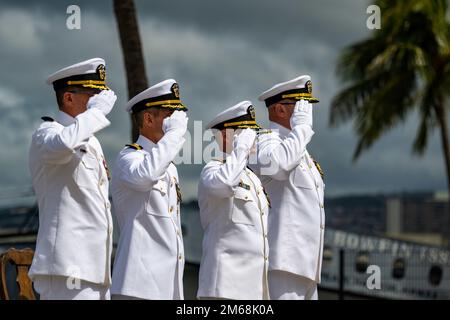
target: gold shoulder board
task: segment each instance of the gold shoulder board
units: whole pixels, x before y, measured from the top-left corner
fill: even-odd
[[[259,130],[257,133],[258,135],[271,133],[273,131],[269,129],[262,129],[264,130]]]
[[[322,179],[324,179],[324,173],[320,165],[317,161],[313,159],[313,161],[317,169],[320,174]]]
[[[127,147],[137,150],[142,150],[143,148],[143,147],[136,143],[131,143],[133,144],[126,144]]]

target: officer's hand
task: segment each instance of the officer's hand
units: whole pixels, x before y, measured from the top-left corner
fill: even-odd
[[[186,112],[177,110],[173,112],[171,116],[164,119],[163,122],[163,128],[164,133],[173,132],[175,132],[181,136],[183,136],[185,133],[187,129],[188,118],[186,114]]]
[[[291,114],[290,123],[292,129],[296,126],[301,125],[308,125],[312,128],[313,124],[312,109],[312,104],[308,102],[305,100],[299,100],[295,105],[294,111],[292,115]]]
[[[113,107],[116,100],[117,100],[117,96],[115,95],[114,91],[110,90],[102,90],[100,93],[93,96],[89,99],[87,105],[87,109],[95,108],[101,110],[105,116],[110,113]]]
[[[247,152],[250,152],[255,143],[256,137],[256,131],[252,129],[248,128],[243,130],[239,133],[240,134],[234,136],[233,145],[233,146],[235,150],[240,149],[244,149],[246,153]]]

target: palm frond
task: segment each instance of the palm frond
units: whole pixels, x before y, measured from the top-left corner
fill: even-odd
[[[329,120],[330,126],[336,126],[346,121],[353,120],[358,139],[354,159],[358,158],[363,151],[372,146],[376,140],[393,127],[406,120],[407,116],[415,110],[419,110],[420,122],[413,146],[414,151],[420,153],[425,150],[429,135],[438,124],[433,107],[443,101],[442,96],[447,96],[450,91],[450,54],[449,43],[450,27],[446,17],[447,0],[428,1],[424,0],[411,1],[407,0],[379,0],[374,3],[380,6],[382,14],[382,29],[374,32],[371,38],[359,42],[344,50],[337,64],[337,72],[346,85],[332,100]]]
[[[393,78],[385,82],[384,86],[372,94],[365,104],[361,106],[360,111],[356,116],[355,123],[355,129],[359,138],[358,144],[353,157],[355,161],[360,156],[362,151],[372,146],[374,142],[400,122],[403,122],[413,109],[411,106],[414,102],[417,93],[416,88],[417,81],[412,73],[406,73]]]

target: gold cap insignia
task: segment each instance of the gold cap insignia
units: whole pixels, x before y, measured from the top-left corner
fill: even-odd
[[[178,97],[179,99],[180,94],[179,93],[179,85],[176,83],[174,83],[171,88],[171,90],[177,99]]]
[[[101,64],[97,67],[96,71],[98,74],[100,79],[104,81],[106,78],[106,70],[104,65],[102,64]]]
[[[256,119],[256,115],[254,107],[252,105],[248,107],[247,111],[251,118],[251,119],[255,120]]]
[[[306,89],[307,87],[308,93],[312,93],[312,83],[311,81],[307,81],[305,85]]]

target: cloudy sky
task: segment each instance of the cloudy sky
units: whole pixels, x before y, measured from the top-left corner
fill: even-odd
[[[413,113],[406,123],[387,134],[355,163],[351,161],[356,142],[352,122],[338,128],[329,128],[328,124],[330,100],[342,86],[335,72],[335,63],[341,48],[371,35],[366,26],[368,2],[355,0],[319,0],[315,1],[289,0],[167,1],[162,0],[142,1],[136,0],[147,73],[151,85],[168,78],[174,78],[179,82],[183,100],[190,107],[189,119],[208,121],[221,110],[243,100],[252,100],[256,108],[258,120],[266,126],[268,117],[264,105],[257,101],[257,96],[275,83],[285,81],[302,74],[312,75],[315,94],[321,99],[314,112],[314,129],[316,133],[309,147],[310,152],[321,164],[326,174],[327,196],[343,194],[445,189],[446,183],[438,134],[432,136],[426,154],[420,158],[411,154],[411,145],[417,125],[417,117]],[[31,135],[43,115],[55,115],[57,109],[52,88],[45,84],[46,77],[58,69],[92,57],[103,57],[107,61],[108,81],[119,97],[110,118],[113,124],[97,135],[111,166],[118,152],[129,139],[129,120],[123,108],[127,100],[126,84],[120,45],[111,1],[20,1],[0,0],[0,193],[26,189],[31,185],[27,165],[27,152]],[[201,165],[180,165],[179,169],[183,190],[187,198],[194,198]],[[72,3],[81,7],[81,30],[66,29],[67,8]]]

